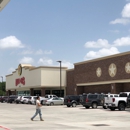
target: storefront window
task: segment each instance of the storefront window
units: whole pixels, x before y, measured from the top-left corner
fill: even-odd
[[[60,90],[52,90],[52,94],[53,94],[59,97],[60,95]],[[61,97],[64,97],[64,90],[61,90]]]
[[[20,96],[30,96],[30,91],[29,90],[27,91],[17,91],[17,95]]]

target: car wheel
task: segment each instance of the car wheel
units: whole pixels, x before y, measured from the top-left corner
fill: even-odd
[[[91,108],[89,106],[85,106],[86,110],[87,109]]]
[[[95,109],[97,108],[97,103],[92,103],[92,108]]]
[[[125,104],[124,103],[120,103],[118,107],[119,111],[124,111],[125,109]]]
[[[51,101],[50,106],[53,106],[55,104],[52,102]]]
[[[67,107],[70,107],[70,105],[67,105]]]
[[[115,108],[111,107],[110,109],[111,111],[115,111]]]
[[[107,109],[107,107],[105,106],[102,107],[105,109]]]
[[[76,103],[72,103],[72,107],[76,107],[78,105]]]

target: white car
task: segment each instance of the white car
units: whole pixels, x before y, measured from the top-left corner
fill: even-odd
[[[29,98],[25,98],[23,101],[23,104],[28,104],[28,102]]]
[[[55,95],[45,95],[45,97],[40,97],[40,101],[42,105],[45,105],[46,100],[47,100],[51,98],[58,97]]]
[[[28,104],[36,104],[36,100],[37,96],[30,96],[29,101],[28,99]]]
[[[25,102],[31,97],[29,96],[21,96],[20,98],[20,102],[23,104],[28,102]]]
[[[55,105],[63,105],[64,103],[64,99],[62,98],[55,97],[45,100],[45,105],[52,105],[50,106]]]

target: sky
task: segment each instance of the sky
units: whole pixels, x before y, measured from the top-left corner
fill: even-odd
[[[0,67],[0,76],[3,76],[5,80],[5,75],[11,74],[18,66],[20,63],[25,64],[25,63],[30,64],[34,66],[59,66],[58,60],[62,60],[62,66],[66,66],[70,69],[74,67],[74,63],[76,63],[119,53],[130,51],[130,0],[36,0],[11,0],[6,6],[0,13],[0,60],[1,58]]]

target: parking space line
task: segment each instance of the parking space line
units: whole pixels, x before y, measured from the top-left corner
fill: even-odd
[[[3,126],[0,126],[0,128],[2,128],[4,130],[12,130]]]

